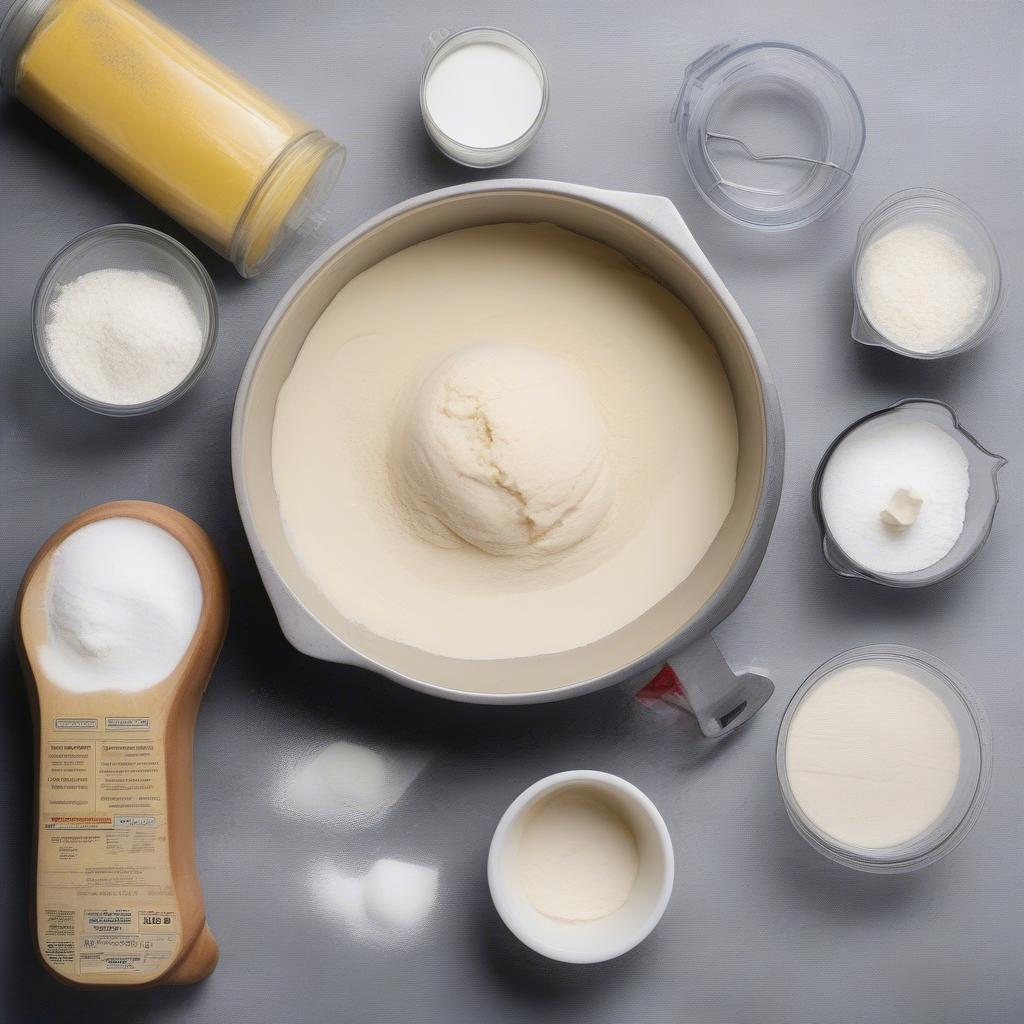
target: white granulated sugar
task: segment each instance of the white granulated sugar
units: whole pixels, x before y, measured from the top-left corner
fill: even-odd
[[[141,271],[106,269],[86,273],[60,288],[49,309],[45,331],[45,348],[59,376],[73,389],[97,401],[118,405],[134,405],[155,399],[174,389],[190,372],[202,352],[203,330],[183,291],[169,280]]]
[[[328,745],[311,757],[288,764],[283,772],[276,803],[280,810],[299,817],[317,819],[331,825],[352,828],[366,828],[380,820],[401,797],[425,765],[426,757],[417,753],[405,751],[383,755],[368,747],[345,741],[338,741]]]
[[[45,601],[50,635],[39,651],[40,666],[56,685],[78,692],[105,690],[137,691],[159,683],[172,672],[188,649],[197,628],[203,601],[202,586],[194,561],[181,543],[162,528],[136,518],[118,517],[93,522],[74,532],[58,546],[53,554]]]
[[[831,535],[849,557],[868,570],[887,574],[913,572],[932,566],[950,552],[962,532],[970,483],[967,457],[958,442],[935,423],[898,414],[872,420],[853,430],[837,447],[827,463],[820,486],[821,509]],[[923,500],[915,522],[904,529],[894,529],[883,522],[881,515],[900,488],[915,492]]]
[[[309,882],[316,906],[322,913],[343,924],[350,933],[363,940],[386,942],[407,940],[426,920],[436,901],[439,873],[437,868],[386,858],[376,861],[365,875],[346,874],[330,861],[324,861],[316,865],[310,875]]]
[[[967,339],[981,323],[985,312],[986,278],[960,242],[946,232],[923,222],[912,222],[889,231],[869,244],[861,257],[858,274],[858,290],[864,313],[876,329],[892,342],[912,351],[937,352],[954,346]]]

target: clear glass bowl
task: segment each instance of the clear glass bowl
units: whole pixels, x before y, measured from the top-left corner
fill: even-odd
[[[899,873],[915,870],[937,861],[956,847],[973,828],[983,808],[990,786],[992,767],[992,739],[987,719],[981,706],[949,668],[923,651],[898,645],[871,645],[844,652],[817,668],[795,693],[784,713],[777,740],[776,767],[783,800],[795,829],[809,844],[829,859],[854,869],[875,873]],[[845,844],[819,829],[802,811],[789,784],[786,762],[788,736],[793,717],[804,698],[819,682],[837,670],[853,664],[877,664],[899,669],[928,687],[944,704],[955,723],[960,743],[960,773],[954,793],[941,816],[924,832],[904,843],[892,847],[866,848]]]
[[[1005,284],[1001,261],[994,240],[981,218],[968,206],[952,195],[931,188],[914,188],[898,192],[885,199],[866,219],[859,230],[853,268],[855,307],[851,331],[853,339],[865,345],[883,347],[910,358],[930,360],[961,353],[977,346],[991,333],[1005,303]],[[985,275],[984,313],[973,331],[954,345],[935,351],[919,351],[907,348],[885,336],[870,320],[861,291],[861,263],[865,250],[875,239],[904,224],[922,222],[946,232],[962,244],[975,264]]]
[[[432,35],[427,44],[430,54],[421,78],[419,93],[421,113],[428,134],[441,151],[451,159],[465,166],[477,168],[491,168],[508,164],[522,154],[534,140],[545,118],[549,101],[549,81],[541,61],[533,49],[521,38],[504,30],[491,27],[471,27],[450,35],[445,29]],[[459,48],[473,43],[495,43],[506,47],[526,60],[533,68],[541,81],[542,101],[534,122],[521,136],[501,146],[491,147],[476,147],[467,145],[445,133],[431,116],[425,97],[427,81],[441,60]]]
[[[126,417],[146,414],[170,405],[190,389],[208,364],[214,347],[218,323],[217,299],[213,284],[205,268],[191,252],[170,236],[151,228],[130,224],[113,224],[90,230],[72,240],[50,262],[38,282],[33,299],[32,328],[35,350],[45,373],[63,394],[82,407],[101,414],[116,417]],[[79,391],[63,378],[49,357],[45,340],[47,316],[56,290],[87,272],[110,268],[143,271],[168,279],[182,289],[200,324],[204,337],[199,357],[187,376],[169,392],[143,403],[122,405],[103,402]]]
[[[734,48],[719,44],[689,65],[672,115],[683,160],[698,191],[711,207],[736,223],[766,231],[780,231],[806,226],[836,207],[848,191],[865,143],[865,124],[861,106],[847,79],[834,66],[803,48],[780,42],[763,42]]]
[[[916,588],[940,582],[960,572],[977,556],[990,534],[999,500],[998,473],[1008,460],[990,452],[962,427],[954,411],[944,403],[935,400],[905,399],[886,409],[869,414],[849,426],[829,446],[819,463],[812,486],[812,503],[822,536],[822,550],[826,562],[839,575],[850,578],[859,578],[895,588]],[[908,416],[929,421],[940,427],[960,445],[968,460],[969,488],[963,529],[952,549],[936,563],[918,571],[887,574],[863,566],[845,552],[829,530],[822,508],[820,490],[825,468],[834,451],[847,436],[867,422],[889,416]]]

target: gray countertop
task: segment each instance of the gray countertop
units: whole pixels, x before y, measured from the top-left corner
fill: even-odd
[[[723,0],[710,4],[655,0],[635,4],[407,3],[151,0],[158,13],[349,146],[350,158],[320,233],[256,281],[246,281],[37,119],[7,99],[0,106],[0,417],[4,681],[0,741],[2,902],[0,1018],[14,1022],[353,1022],[643,1021],[670,1024],[1016,1024],[1024,1018],[1024,688],[1024,545],[1024,372],[1022,278],[1024,139],[1023,6],[1015,0]],[[477,176],[435,154],[421,129],[416,99],[422,42],[433,28],[501,24],[532,42],[550,73],[553,101],[540,137],[510,173],[662,194],[672,198],[753,324],[777,377],[788,427],[785,497],[765,563],[746,600],[717,633],[730,660],[770,672],[778,693],[751,724],[719,746],[701,739],[690,721],[667,722],[632,701],[633,684],[561,704],[520,708],[469,707],[434,701],[366,673],[313,662],[291,649],[278,631],[241,529],[229,476],[229,425],[237,379],[262,323],[296,275],[335,238],[398,199]],[[35,962],[28,934],[31,815],[31,730],[9,633],[16,586],[36,547],[68,517],[93,504],[127,496],[169,503],[211,532],[229,567],[234,605],[229,638],[201,710],[195,745],[197,848],[210,923],[222,945],[220,967],[200,986],[129,993],[73,992],[52,983]],[[883,878],[848,871],[816,855],[789,826],[779,797],[773,763],[776,728],[788,698],[812,668],[841,650],[868,642],[902,642],[931,651],[964,675],[989,711],[996,745],[993,792],[975,832],[942,863],[915,874]],[[686,64],[717,40],[793,40],[833,60],[858,90],[868,124],[868,144],[850,197],[831,218],[798,232],[766,237],[730,224],[702,204],[680,163],[668,116]],[[663,924],[643,946],[609,965],[578,968],[546,962],[516,944],[494,914],[485,885],[485,856],[492,828],[510,800],[537,777],[574,766],[622,773],[656,800],[676,842],[677,886]],[[30,294],[46,262],[70,237],[99,224],[127,219],[167,230],[198,250],[220,290],[221,340],[205,378],[178,406],[137,422],[112,422],[77,409],[48,384],[31,350]],[[989,545],[962,576],[927,591],[893,592],[834,577],[821,560],[807,491],[824,446],[853,418],[909,395],[945,399],[986,446],[1011,458],[1001,478],[1003,500]],[[850,342],[850,262],[858,222],[889,192],[918,184],[942,187],[973,205],[992,227],[1006,262],[1011,297],[998,331],[981,349],[952,361],[918,364]],[[271,799],[282,765],[337,739],[423,751],[428,765],[383,823],[358,833],[281,815]],[[441,896],[426,928],[404,948],[360,942],[311,905],[308,872],[325,856],[359,867],[384,854],[441,866]]]

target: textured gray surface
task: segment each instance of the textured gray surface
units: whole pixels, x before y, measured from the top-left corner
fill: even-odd
[[[190,239],[31,115],[7,101],[0,108],[0,416],[4,681],[0,741],[3,860],[0,1017],[7,1021],[373,1022],[636,1021],[682,1024],[1017,1024],[1024,1016],[1022,869],[1024,862],[1024,719],[1022,619],[1024,442],[1021,271],[1024,79],[1020,62],[1024,9],[1016,0],[691,2],[414,4],[159,0],[153,8],[350,146],[350,159],[321,234],[253,283],[203,251],[223,304],[220,344],[206,377],[179,406],[141,422],[110,422],[76,409],[47,384],[29,339],[29,297],[46,260],[73,234],[108,221],[141,221]],[[731,741],[715,746],[638,708],[627,686],[561,705],[517,709],[447,706],[365,675],[311,662],[289,649],[277,630],[238,523],[228,472],[229,415],[238,376],[261,324],[296,274],[335,237],[397,199],[472,176],[431,151],[417,118],[418,45],[434,27],[500,24],[530,39],[549,69],[554,99],[541,136],[512,172],[664,194],[674,200],[757,330],[776,374],[788,420],[788,475],[782,509],[766,562],[746,601],[718,633],[731,659],[770,670],[779,692],[757,719]],[[31,781],[28,715],[8,637],[16,583],[39,542],[69,516],[94,503],[125,496],[168,502],[194,517],[213,534],[230,570],[235,610],[228,643],[201,712],[195,750],[198,855],[211,925],[222,943],[221,966],[199,987],[136,993],[69,992],[50,982],[33,960],[27,932]],[[945,659],[972,683],[991,716],[996,749],[993,795],[975,833],[943,863],[917,874],[888,878],[851,873],[820,858],[792,832],[778,798],[773,762],[775,730],[787,699],[814,666],[846,647],[876,640],[915,644]],[[699,201],[679,161],[667,118],[686,63],[717,40],[790,39],[828,56],[850,77],[865,107],[869,140],[852,195],[833,218],[797,233],[767,238],[728,224]],[[575,766],[617,771],[648,791],[666,817],[676,845],[678,884],[663,924],[643,947],[607,966],[576,968],[543,962],[514,943],[495,917],[485,889],[484,860],[490,832],[508,801],[540,775]],[[996,529],[981,558],[960,577],[928,592],[887,592],[831,576],[818,555],[807,490],[819,452],[853,418],[909,394],[946,399],[987,446],[1010,457]],[[858,222],[883,195],[913,184],[941,186],[971,203],[991,224],[1006,260],[1012,295],[999,331],[978,351],[955,361],[920,365],[850,343],[849,263]],[[404,742],[430,752],[429,766],[382,826],[357,835],[282,818],[269,800],[282,760],[345,737],[389,748]],[[309,906],[307,872],[325,855],[360,867],[383,853],[441,865],[442,899],[422,937],[403,950],[359,944]]]

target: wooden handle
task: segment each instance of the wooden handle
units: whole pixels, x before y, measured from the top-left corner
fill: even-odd
[[[192,739],[200,700],[223,644],[228,618],[229,596],[225,570],[210,539],[196,523],[169,507],[142,501],[119,501],[90,508],[64,525],[45,542],[27,570],[16,602],[16,636],[34,720],[36,773],[35,883],[32,916],[36,947],[46,968],[59,980],[75,985],[123,988],[194,982],[209,974],[217,964],[217,944],[207,926],[202,894],[195,863],[192,786]],[[168,532],[188,550],[199,574],[204,599],[196,631],[182,659],[165,680],[140,691],[101,690],[78,693],[58,686],[41,667],[38,652],[48,639],[46,591],[53,552],[71,534],[92,522],[120,517],[144,520]],[[91,880],[119,870],[133,896],[115,897]],[[129,804],[136,796],[155,813],[116,814],[127,785]],[[144,779],[139,794],[124,779]],[[58,793],[47,778],[62,779]],[[172,896],[153,895],[170,888]]]

